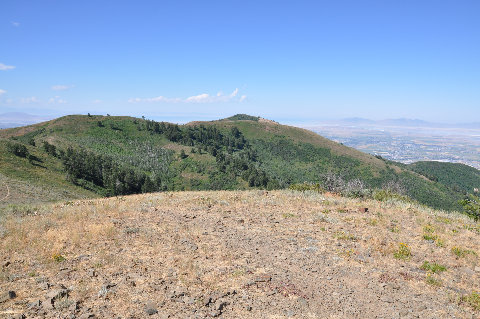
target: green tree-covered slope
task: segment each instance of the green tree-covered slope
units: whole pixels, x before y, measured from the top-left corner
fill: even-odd
[[[6,139],[0,138],[0,210],[4,207],[13,204],[32,204],[53,201],[97,197],[98,195],[79,186],[74,185],[65,178],[65,174],[62,163],[60,160],[47,154],[42,150],[29,144],[24,144],[30,158],[17,156],[10,152],[8,144],[12,142]]]
[[[184,125],[177,125],[129,117],[92,116],[74,115],[31,126],[0,131],[0,137],[4,143],[13,142],[26,146],[31,153],[42,159],[44,172],[53,172],[54,180],[36,176],[39,164],[5,151],[2,157],[1,174],[20,183],[35,181],[54,187],[65,187],[72,190],[75,196],[116,195],[151,191],[267,188],[283,188],[295,183],[310,182],[325,182],[325,176],[335,176],[347,185],[353,184],[367,189],[393,188],[426,205],[449,210],[461,209],[457,201],[463,197],[464,189],[451,187],[444,178],[430,179],[404,165],[384,160],[331,141],[310,131],[247,115],[237,115],[223,120],[207,122],[194,122]],[[10,163],[20,162],[22,174],[3,165],[7,155]]]
[[[431,161],[421,161],[409,165],[409,168],[416,172],[425,176],[429,179],[443,184],[457,191],[469,193],[472,193],[475,188],[480,189],[480,171],[470,166],[458,163],[450,163]]]

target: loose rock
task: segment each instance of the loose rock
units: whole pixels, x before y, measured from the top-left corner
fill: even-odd
[[[0,303],[2,303],[12,299],[16,298],[17,295],[16,294],[14,291],[10,291],[3,293],[0,297]]]

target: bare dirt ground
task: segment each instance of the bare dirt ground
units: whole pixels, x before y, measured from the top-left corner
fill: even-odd
[[[410,204],[355,200],[325,194],[284,191],[266,192],[262,191],[222,192],[193,192],[161,193],[66,203],[40,207],[31,216],[7,215],[0,222],[0,318],[319,318],[479,318],[480,265],[477,253],[480,242],[480,226],[460,215],[436,212]]]

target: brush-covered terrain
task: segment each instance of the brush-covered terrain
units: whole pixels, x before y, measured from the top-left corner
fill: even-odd
[[[234,191],[165,192],[39,205],[3,214],[0,229],[0,318],[327,318],[477,318],[480,314],[480,265],[479,260],[480,226],[463,215],[436,211],[411,203],[393,200],[385,201],[346,198],[326,193],[279,190],[269,191]]]
[[[480,180],[479,171],[464,165],[441,167],[434,163],[426,162],[408,166],[366,154],[324,138],[310,131],[247,115],[238,115],[218,121],[196,122],[180,125],[129,117],[74,115],[30,126],[0,130],[0,206],[70,199],[87,198],[144,193],[159,191],[197,190],[283,189],[299,183],[319,183],[323,189],[353,197],[375,197],[375,191],[382,190],[398,193],[418,202],[438,209],[461,210],[459,202]]]

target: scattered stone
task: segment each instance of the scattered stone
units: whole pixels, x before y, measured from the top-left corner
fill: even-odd
[[[368,262],[367,259],[364,255],[361,254],[357,256],[356,257],[355,259],[359,262],[363,263],[367,263]]]
[[[360,212],[362,213],[366,213],[370,210],[366,207],[362,208],[360,208]]]
[[[255,282],[259,283],[260,282],[267,282],[271,281],[271,276],[265,274],[263,275],[258,276],[255,278]]]
[[[210,317],[217,317],[221,315],[221,311],[215,310],[213,312],[212,310],[209,314]]]
[[[42,303],[44,309],[48,311],[53,309],[56,308],[56,303],[61,300],[68,298],[69,289],[58,289],[57,290],[53,290],[48,293],[45,297],[46,301]],[[63,303],[61,307],[58,308],[63,308]]]
[[[1,296],[0,294],[0,303],[2,303],[8,301],[8,300],[16,298],[17,295],[16,294],[14,291],[9,291],[5,293],[4,292]]]
[[[208,306],[212,301],[212,297],[210,296],[208,296],[203,299],[203,304],[204,306]]]
[[[29,308],[27,309],[36,309],[40,308],[42,304],[41,300],[36,300],[33,302],[29,303],[27,307]]]
[[[393,303],[394,301],[390,296],[386,295],[382,296],[381,296],[380,300],[387,303]]]
[[[116,286],[115,284],[108,283],[104,285],[103,285],[99,291],[98,294],[99,297],[106,297],[109,292],[111,292],[112,288]]]
[[[95,318],[184,318],[189,319],[267,317],[297,318],[311,313],[312,317],[341,317],[396,318],[431,317],[460,318],[470,314],[471,308],[465,303],[457,302],[461,296],[471,295],[472,283],[480,273],[480,264],[465,263],[455,264],[451,253],[443,263],[450,266],[452,270],[437,294],[425,282],[425,272],[419,268],[424,260],[436,260],[436,253],[423,240],[415,247],[413,260],[396,262],[389,249],[397,244],[398,236],[388,230],[365,234],[356,242],[341,241],[339,247],[333,235],[336,231],[355,232],[358,225],[353,217],[360,219],[371,213],[354,215],[363,206],[354,206],[352,216],[346,216],[346,223],[341,218],[335,224],[316,220],[318,207],[297,207],[303,219],[275,220],[283,211],[281,200],[274,191],[272,196],[255,203],[262,209],[266,206],[266,214],[259,214],[249,207],[250,199],[234,207],[231,214],[224,214],[217,206],[205,216],[200,209],[194,224],[177,213],[175,209],[158,212],[149,225],[142,226],[146,235],[121,244],[124,248],[124,253],[108,240],[90,241],[84,250],[105,252],[114,257],[112,264],[98,268],[92,265],[97,261],[47,265],[28,259],[22,266],[16,258],[4,274],[21,273],[22,279],[0,290],[0,297],[8,290],[15,290],[19,296],[0,305],[1,309],[9,307],[5,319],[21,311],[29,318],[91,319]],[[405,236],[416,237],[421,230],[413,218],[412,223],[404,225]],[[330,211],[322,214],[339,217],[335,209],[342,204],[330,198]],[[73,270],[64,280],[58,278],[59,268],[66,265]],[[41,277],[30,278],[25,272],[33,268]],[[385,216],[403,221],[400,216],[393,215],[385,208]],[[122,216],[127,226],[138,222]],[[181,210],[198,209],[188,203]],[[62,282],[75,293],[70,293],[57,282]],[[348,260],[340,253],[353,251]],[[164,243],[159,249],[148,241]],[[175,197],[174,205],[183,205],[179,198]],[[289,198],[299,194],[279,194]],[[168,231],[157,231],[167,224]],[[163,193],[150,197],[156,202],[155,196],[167,196]],[[377,246],[386,238],[384,247]],[[312,198],[317,206],[318,197]],[[107,298],[96,298],[98,294]],[[389,276],[382,276],[387,270]],[[473,270],[474,276],[467,276]]]
[[[152,302],[150,301],[146,303],[145,308],[145,312],[149,315],[153,315],[158,313],[158,311],[155,304]]]
[[[75,260],[78,261],[86,260],[90,258],[92,256],[90,255],[81,255],[77,257],[76,256]]]
[[[48,293],[47,292],[46,299],[56,300],[67,296],[68,296],[68,292],[70,292],[66,289],[57,289],[59,290],[54,290]]]
[[[460,268],[460,271],[465,274],[469,276],[473,276],[475,272],[469,268],[465,267],[461,267],[463,268]]]
[[[68,278],[69,274],[73,271],[69,269],[62,269],[58,272],[57,276],[57,280],[58,278],[63,279]]]
[[[217,300],[214,306],[214,310],[215,309],[221,312],[225,307],[228,304],[225,301]]]
[[[9,317],[12,319],[24,319],[27,317],[23,314],[18,314],[13,316]]]
[[[43,290],[47,290],[52,286],[47,282],[42,282],[41,284],[40,282],[39,288]]]
[[[278,293],[277,289],[273,289],[273,290],[267,292],[266,295],[266,296],[270,297],[268,296],[272,296]]]

